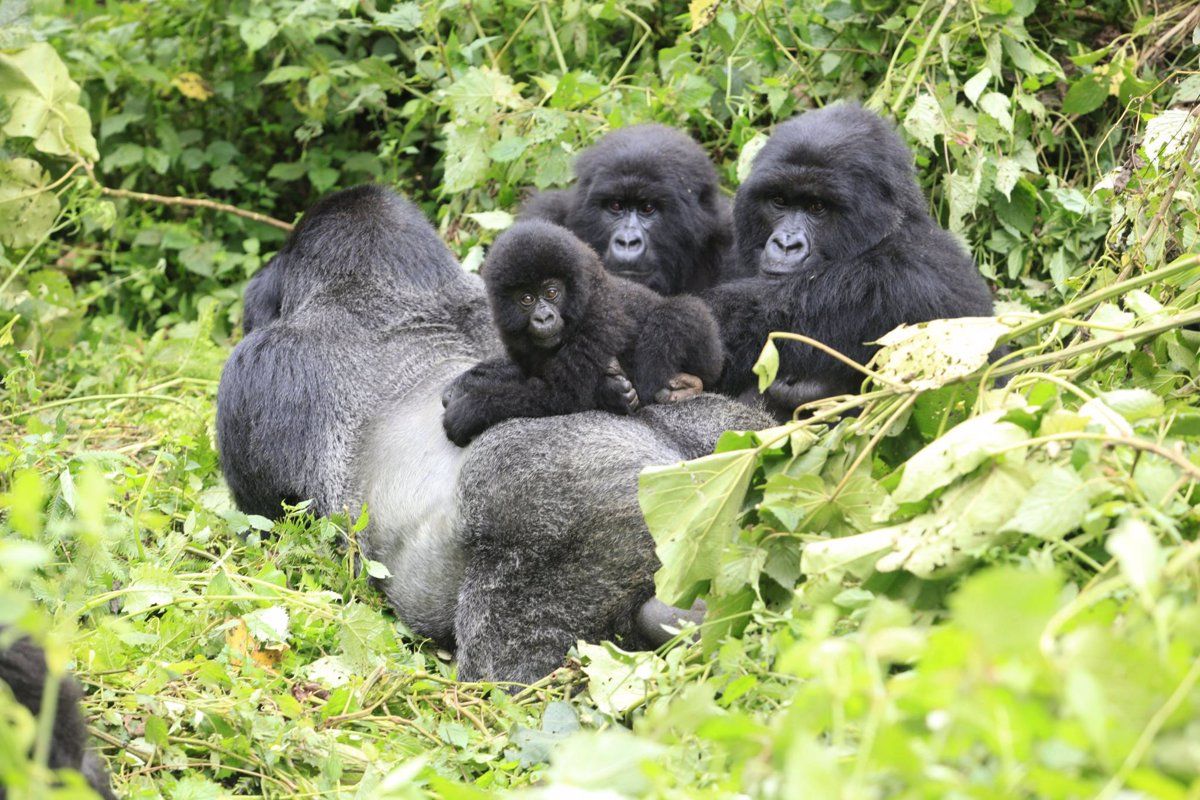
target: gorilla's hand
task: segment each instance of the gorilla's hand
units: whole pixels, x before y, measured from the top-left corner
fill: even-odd
[[[464,395],[479,391],[496,384],[520,380],[522,376],[518,367],[507,359],[499,358],[479,363],[465,371],[447,385],[441,396],[442,408],[447,408],[458,398]]]
[[[451,397],[444,410],[442,422],[447,438],[457,446],[464,447],[490,425],[486,412],[490,404],[486,393],[476,392],[460,392]],[[445,392],[449,393],[459,381],[455,381]]]
[[[605,371],[605,375],[597,391],[597,404],[600,409],[620,414],[631,414],[639,408],[640,404],[638,395],[632,383],[626,375],[617,359],[613,358],[609,363]]]
[[[656,392],[654,400],[658,403],[672,403],[696,397],[703,393],[704,389],[703,381],[699,377],[686,373],[678,373],[669,380],[665,387]]]

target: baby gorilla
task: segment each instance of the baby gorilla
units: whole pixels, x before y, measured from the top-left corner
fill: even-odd
[[[699,393],[700,388],[675,378],[680,373],[689,373],[705,383],[718,379],[723,354],[714,318],[700,299],[688,296],[663,297],[642,285],[608,274],[596,253],[565,228],[542,220],[521,221],[496,239],[482,269],[493,316],[508,357],[482,362],[456,379],[443,395],[443,425],[449,439],[461,447],[490,426],[510,418],[551,416],[596,409],[626,414],[636,410],[639,401],[673,402]]]

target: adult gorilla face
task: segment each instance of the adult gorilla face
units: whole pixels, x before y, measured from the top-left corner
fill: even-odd
[[[750,176],[739,190],[734,205],[740,263],[755,268],[763,276],[778,280],[832,261],[854,260],[896,231],[908,215],[925,215],[920,191],[912,177],[911,156],[900,141],[879,117],[853,105],[841,105],[807,113],[780,125],[756,159]]]
[[[612,132],[580,155],[575,166],[578,183],[566,192],[548,192],[534,197],[525,207],[524,215],[544,218],[566,226],[600,255],[607,270],[664,294],[699,291],[720,281],[729,252],[731,236],[728,203],[719,191],[716,172],[704,151],[687,135],[662,125],[637,125]]]

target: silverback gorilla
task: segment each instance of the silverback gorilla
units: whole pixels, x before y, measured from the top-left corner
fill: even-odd
[[[368,557],[386,564],[392,575],[381,587],[399,614],[416,632],[457,650],[460,678],[531,682],[556,668],[575,640],[619,639],[632,648],[656,642],[635,620],[651,601],[657,559],[636,500],[637,473],[644,467],[707,454],[724,429],[762,427],[770,420],[723,397],[703,396],[684,403],[652,406],[630,418],[594,411],[549,418],[509,420],[489,429],[463,450],[443,435],[441,394],[448,383],[467,368],[500,352],[479,277],[463,272],[419,210],[384,188],[365,186],[332,194],[312,207],[268,269],[278,269],[279,317],[254,329],[235,347],[223,373],[218,395],[217,432],[223,473],[241,510],[276,517],[282,503],[312,498],[315,513],[325,514],[367,503],[371,515],[363,546]]]
[[[113,800],[108,775],[98,756],[86,750],[87,732],[78,705],[82,695],[79,687],[73,679],[65,678],[60,685],[54,713],[54,721],[51,736],[48,765],[53,770],[70,769],[80,772],[95,791],[106,800]],[[44,652],[28,638],[20,638],[6,646],[0,643],[0,683],[7,684],[15,699],[36,716],[40,714],[48,671]],[[0,800],[5,800],[7,793],[4,784],[0,784]],[[0,635],[11,633],[11,629],[0,628]]]
[[[703,302],[694,296],[663,297],[644,286],[607,273],[595,252],[565,228],[543,220],[522,220],[499,236],[491,247],[482,270],[490,308],[507,355],[477,365],[454,381],[445,393],[443,422],[449,440],[461,445],[495,423],[516,417],[542,417],[595,409],[631,414],[640,404],[675,400],[672,381],[680,372],[696,376],[703,384],[717,381],[722,365],[722,351],[715,319]]]
[[[542,192],[532,196],[522,209],[521,218],[541,218],[567,227],[599,254],[608,270],[666,295],[700,292],[724,279],[732,238],[727,200],[720,192],[716,171],[702,148],[685,133],[659,124],[642,124],[615,130],[581,153],[575,163],[576,184],[567,189]]]
[[[757,276],[719,286],[705,295],[721,326],[727,361],[718,390],[736,397],[750,390],[756,377],[750,371],[770,331],[796,331],[828,345],[862,364],[878,349],[869,344],[900,324],[993,313],[990,292],[964,247],[932,219],[913,172],[912,155],[895,131],[877,115],[850,103],[807,112],[780,125],[755,160],[750,174],[736,194],[734,213],[736,249],[743,273]],[[863,375],[808,345],[779,341],[779,378],[767,393],[768,406],[783,420],[802,402],[858,391]]]

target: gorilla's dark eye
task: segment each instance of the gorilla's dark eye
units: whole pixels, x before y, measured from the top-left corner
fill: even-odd
[[[657,209],[653,203],[645,202],[640,205],[638,210],[640,214],[647,216],[654,214]]]
[[[546,288],[543,293],[545,298],[551,301],[557,300],[559,296],[559,289],[553,285]]]
[[[782,196],[777,195],[770,199],[770,203],[777,208],[783,208],[788,206],[787,199]]]
[[[812,200],[807,205],[807,210],[813,214],[822,214],[826,209],[824,203],[818,200]]]
[[[616,212],[620,212],[624,210],[624,205],[621,200],[617,199],[612,199],[607,202],[607,208],[611,211]]]
[[[533,306],[535,302],[535,298],[533,294],[527,292],[519,295],[518,301],[520,305],[527,308]]]

